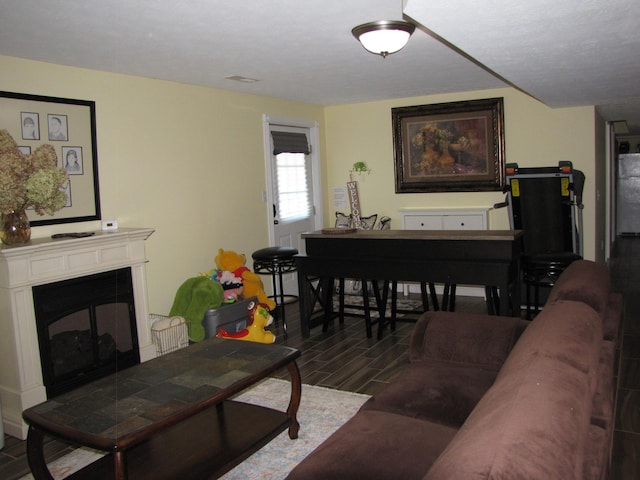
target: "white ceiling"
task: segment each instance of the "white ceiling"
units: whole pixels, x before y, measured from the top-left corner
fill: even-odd
[[[511,84],[551,107],[594,105],[607,121],[626,120],[634,133],[640,134],[640,34],[637,0],[454,0],[405,0],[404,14],[420,26],[402,51],[384,59],[366,52],[350,34],[354,26],[374,20],[403,18],[402,0],[150,0],[0,0],[0,54],[54,63],[167,80],[326,105],[496,88]],[[250,84],[227,79],[233,75],[260,80]]]

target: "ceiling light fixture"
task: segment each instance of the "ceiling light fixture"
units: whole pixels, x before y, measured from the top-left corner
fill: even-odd
[[[400,50],[405,46],[415,29],[415,25],[404,21],[377,21],[360,25],[352,29],[352,33],[356,39],[358,39],[365,49],[372,53],[385,57]]]

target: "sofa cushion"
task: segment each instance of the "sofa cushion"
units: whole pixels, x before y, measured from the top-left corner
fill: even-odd
[[[351,215],[347,215],[340,212],[335,212],[336,219],[335,222],[335,227],[338,228],[350,228],[352,225],[352,219]]]
[[[609,454],[609,447],[612,433],[595,425],[591,425],[589,429],[589,433],[587,442],[583,475],[583,480],[605,480],[610,478],[609,464],[608,460]]]
[[[604,428],[613,428],[613,412],[614,392],[615,388],[614,381],[614,358],[616,358],[615,342],[604,340],[602,346],[600,357],[599,372],[597,385],[593,400],[592,423],[600,426]]]
[[[614,292],[610,294],[606,312],[604,317],[603,332],[604,339],[614,341],[618,347],[619,346],[620,340],[620,330],[622,321],[623,309],[623,298],[622,294]]]
[[[299,479],[338,480],[369,480],[377,478],[404,480],[421,479],[425,473],[455,435],[456,429],[428,422],[379,411],[360,411],[302,461],[286,478],[290,480]]]
[[[409,364],[393,381],[389,386],[371,398],[362,406],[362,410],[376,410],[390,412],[409,417],[418,418],[459,428],[472,410],[494,381],[497,375],[497,371],[438,361],[422,361]]]
[[[587,376],[558,361],[548,358],[538,357],[519,374],[504,378],[495,384],[480,402],[456,437],[430,470],[427,479],[459,479],[463,478],[496,479],[526,478],[537,479],[581,479],[584,459],[585,439],[589,428],[590,396]]]
[[[538,356],[548,357],[566,364],[592,377],[594,391],[600,356],[600,351],[602,340],[602,323],[597,313],[590,307],[583,303],[572,301],[561,301],[548,305],[539,313],[522,335],[505,362],[497,378],[512,370],[518,370]]]
[[[410,361],[434,360],[495,370],[499,370],[522,331],[528,323],[517,318],[453,312],[436,311],[423,314],[418,321],[412,335],[410,347]]]
[[[570,264],[560,276],[554,287],[552,289],[547,300],[547,304],[561,300],[570,300],[579,301],[588,304],[602,316],[604,317],[607,307],[611,290],[611,284],[609,272],[605,265],[586,260],[577,260]]]
[[[592,308],[580,302],[562,301],[548,306],[534,319],[522,335],[502,367],[494,384],[480,401],[445,452],[436,462],[425,478],[438,480],[468,478],[490,479],[530,478],[582,478],[586,440],[591,422],[592,398],[596,388],[599,371],[602,330],[600,318]]]

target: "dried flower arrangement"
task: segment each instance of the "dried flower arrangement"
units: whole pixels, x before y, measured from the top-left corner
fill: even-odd
[[[21,153],[15,141],[6,130],[0,130],[0,213],[9,214],[29,208],[33,208],[38,215],[47,214],[51,215],[65,206],[66,202],[66,195],[61,189],[67,185],[68,177],[65,171],[57,166],[57,156],[53,147],[49,144],[41,145],[32,154],[25,154]]]

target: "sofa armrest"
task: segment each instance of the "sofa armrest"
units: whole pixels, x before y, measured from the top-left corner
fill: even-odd
[[[410,345],[410,361],[436,360],[460,364],[468,364],[498,371],[520,335],[529,323],[518,318],[512,317],[437,311],[425,313],[420,317],[412,334]]]
[[[606,265],[587,260],[578,260],[571,263],[562,273],[551,290],[547,299],[548,304],[562,300],[578,301],[586,304],[590,306],[603,317],[605,315],[610,295],[612,288],[610,276]]]

